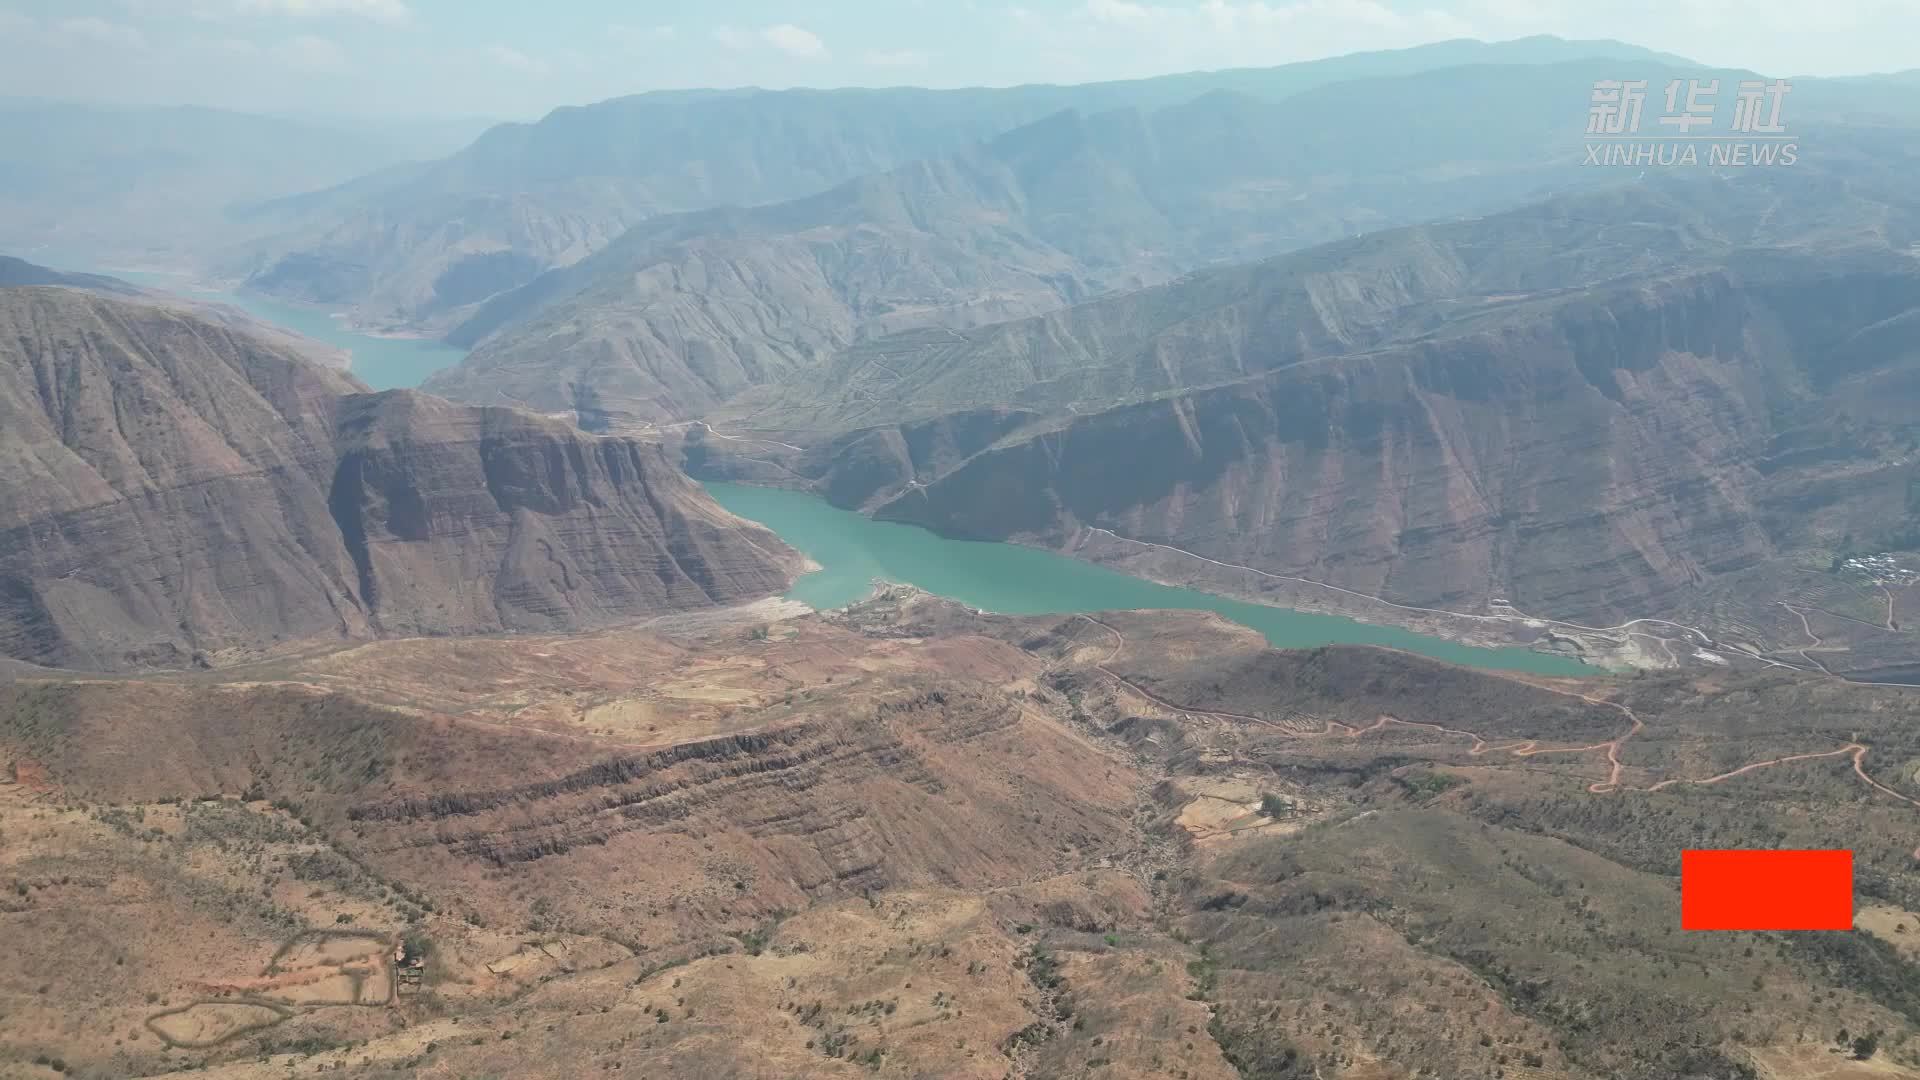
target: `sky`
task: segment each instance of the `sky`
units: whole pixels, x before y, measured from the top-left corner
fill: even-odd
[[[138,104],[199,104],[252,111],[327,116],[538,118],[552,108],[656,89],[723,86],[949,86],[1091,81],[1226,67],[1259,66],[1464,37],[1498,40],[1533,34],[1616,38],[1720,66],[1743,67],[1778,76],[1862,74],[1920,66],[1920,0],[939,0],[274,0],[0,0],[0,95]]]

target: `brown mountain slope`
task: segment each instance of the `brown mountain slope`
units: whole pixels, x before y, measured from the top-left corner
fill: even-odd
[[[370,395],[350,376],[313,365],[277,343],[179,311],[56,288],[0,289],[0,653],[41,664],[93,667],[186,663],[297,640],[401,632],[461,633],[601,624],[622,617],[761,596],[781,586],[792,556],[770,536],[723,513],[649,447],[588,437],[562,424],[504,410],[472,410],[409,392]]]
[[[1481,612],[1497,597],[1523,612],[1595,625],[1668,614],[1743,570],[1798,560],[1823,569],[1836,551],[1900,546],[1915,527],[1912,413],[1894,405],[1920,344],[1913,310],[1920,273],[1911,259],[1797,260],[1750,253],[1718,268],[1516,305],[1483,298],[1481,312],[1419,341],[1043,425],[1005,439],[887,502],[877,513],[962,535],[1073,544],[1090,528],[1413,605]]]
[[[1394,620],[1393,604],[1504,618],[1520,613],[1601,628],[1651,616],[1699,627],[1731,649],[1786,650],[1777,661],[1812,668],[1797,648],[1839,642],[1854,655],[1820,660],[1839,670],[1897,672],[1920,652],[1898,618],[1906,574],[1817,582],[1838,555],[1911,549],[1920,523],[1908,492],[1913,466],[1919,215],[1911,199],[1829,162],[1830,174],[1654,182],[1571,196],[1485,218],[1384,232],[962,334],[906,333],[843,351],[822,373],[740,398],[711,421],[729,440],[689,434],[687,461],[703,474],[815,487],[835,502],[956,535],[1059,547],[1169,582]],[[1704,639],[1682,627],[1637,626],[1685,650],[1641,649],[1651,664],[1689,659]],[[1831,609],[1849,623],[1805,628],[1788,606]]]
[[[703,617],[674,627],[500,640],[378,642],[216,675],[0,686],[0,923],[12,947],[0,956],[0,1061],[29,1076],[36,1055],[81,1076],[488,1075],[858,1076],[1319,1077],[1335,1080],[1501,1075],[1561,1080],[1822,1075],[1837,1080],[1918,1076],[1916,819],[1914,692],[1783,673],[1672,673],[1631,679],[1519,680],[1366,647],[1275,653],[1250,632],[1211,618],[1167,613],[1010,620],[899,592],[840,616],[751,626]],[[1855,851],[1859,933],[1680,933],[1677,852],[1685,846],[1848,847]],[[1839,1029],[1878,1040],[1870,1063],[1834,1050]]]
[[[919,160],[803,199],[742,210],[726,209],[643,221],[588,258],[491,299],[450,337],[475,349],[461,365],[435,374],[427,388],[460,400],[574,410],[584,424],[682,420],[703,415],[736,393],[787,376],[809,384],[819,364],[856,342],[920,326],[932,341],[952,341],[953,331],[1054,309],[1091,296],[1158,283],[1197,267],[1255,258],[1393,225],[1502,208],[1549,191],[1592,186],[1615,179],[1601,170],[1584,169],[1555,102],[1578,94],[1618,63],[1583,62],[1532,67],[1471,67],[1322,88],[1275,105],[1222,92],[1159,110],[1055,114],[960,152]],[[1442,135],[1429,117],[1454,111],[1481,105],[1473,126]],[[1354,139],[1341,118],[1359,111],[1380,118],[1367,140]],[[1428,101],[1431,114],[1398,108],[1409,99]]]
[[[351,359],[346,351],[274,324],[262,321],[233,305],[194,298],[135,285],[115,277],[97,274],[66,272],[0,254],[0,288],[28,286],[58,286],[100,293],[130,302],[143,303],[189,312],[199,317],[231,329],[267,339],[284,349],[302,354],[320,365],[345,370]]]
[[[821,364],[849,345],[868,369],[863,390],[888,398],[889,350],[859,345],[919,327],[922,349],[950,354],[970,352],[979,339],[962,331],[1215,267],[1416,222],[1454,219],[1629,180],[1627,169],[1584,168],[1579,128],[1559,102],[1584,99],[1596,79],[1643,78],[1662,86],[1670,73],[1656,62],[1584,61],[1542,65],[1478,65],[1323,86],[1275,103],[1223,92],[1155,110],[1069,111],[1043,118],[972,147],[922,159],[790,202],[658,217],[640,222],[590,256],[487,299],[449,337],[474,349],[461,365],[437,373],[427,389],[460,400],[572,411],[588,426],[701,419],[733,394],[784,378],[815,389]],[[1817,95],[1799,104],[1822,153],[1804,172],[1883,173],[1897,190],[1906,186],[1894,154],[1859,148],[1864,141],[1912,142],[1898,129],[1834,122],[1848,109]],[[1832,211],[1808,205],[1770,216],[1764,203],[1740,208],[1753,233],[1805,229]],[[1030,351],[1035,368],[1072,367],[1080,358],[1066,341],[1005,342]],[[1731,186],[1704,168],[1664,170],[1692,177],[1708,202]],[[1633,241],[1637,223],[1625,218],[1618,233],[1600,236],[1596,256]],[[1825,198],[1843,209],[1861,196],[1837,183]],[[1504,251],[1525,267],[1537,254],[1523,246]],[[1355,137],[1350,117],[1369,116],[1365,137]],[[1636,253],[1655,263],[1670,253],[1655,247]],[[1003,384],[983,377],[974,388],[991,393]],[[1161,381],[1147,369],[1137,390]],[[973,373],[956,364],[955,382]]]

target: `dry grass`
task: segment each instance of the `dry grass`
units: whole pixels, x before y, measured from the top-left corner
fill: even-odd
[[[252,671],[243,679],[24,684],[0,691],[11,782],[0,787],[0,882],[0,927],[17,946],[0,963],[0,1063],[57,1055],[79,1075],[307,1076],[696,1075],[1271,1078],[1568,1077],[1919,1075],[1910,808],[1863,785],[1845,758],[1781,764],[1711,785],[1648,786],[1846,737],[1872,744],[1874,775],[1904,792],[1920,759],[1913,706],[1897,692],[1721,673],[1611,681],[1508,680],[1363,649],[1282,657],[1211,619],[1112,615],[1128,648],[1071,620],[983,618],[912,598],[846,620],[548,639],[387,643]],[[1672,852],[1693,842],[1852,845],[1863,869],[1860,936],[1678,935]],[[1383,713],[1520,741],[1613,737],[1623,719],[1598,697],[1630,702],[1646,729],[1622,744],[1624,789],[1594,794],[1606,755],[1475,754],[1472,737],[1400,725],[1347,736]],[[431,948],[421,983],[394,995],[390,944],[403,938]],[[1869,1063],[1828,1052],[1841,1025],[1883,1036]],[[254,802],[158,801],[219,791]],[[1276,820],[1263,796],[1292,803]]]

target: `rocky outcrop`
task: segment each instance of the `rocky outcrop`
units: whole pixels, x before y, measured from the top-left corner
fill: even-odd
[[[279,343],[178,310],[57,288],[0,289],[0,653],[44,665],[105,668],[216,663],[295,641],[591,626],[647,614],[763,596],[784,586],[797,558],[768,533],[722,512],[650,445],[584,435],[569,426],[512,410],[465,408],[407,390],[371,395],[352,376],[316,365]]]
[[[430,713],[368,706],[348,693],[274,683],[211,687],[186,678],[162,682],[133,679],[0,685],[0,769],[11,751],[26,754],[76,798],[220,791],[291,797],[313,820],[350,839],[348,852],[383,872],[405,875],[438,903],[498,907],[534,877],[564,889],[581,882],[614,890],[615,904],[581,916],[584,923],[655,941],[723,920],[722,906],[791,911],[811,902],[891,887],[995,887],[1050,876],[1070,848],[1104,852],[1125,833],[1128,771],[1032,704],[974,676],[894,671],[879,676],[843,671],[835,684],[769,710],[738,730],[646,748]],[[857,658],[865,646],[849,634],[834,645]]]

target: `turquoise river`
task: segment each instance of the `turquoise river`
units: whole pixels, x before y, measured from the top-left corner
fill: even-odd
[[[257,319],[306,336],[349,352],[351,372],[375,391],[417,386],[436,370],[458,364],[466,351],[435,340],[383,337],[354,332],[346,328],[341,319],[323,309],[283,302],[254,293],[218,291],[196,286],[190,280],[177,275],[89,266],[79,263],[80,272],[106,274],[134,284],[237,307]]]
[[[915,526],[876,521],[801,492],[709,482],[705,488],[729,511],[764,525],[823,568],[800,577],[788,597],[818,609],[844,606],[870,594],[875,579],[908,584],[982,610],[1019,615],[1150,609],[1211,611],[1260,632],[1277,648],[1309,648],[1334,643],[1358,643],[1396,648],[1463,665],[1547,674],[1593,674],[1596,670],[1574,660],[1515,647],[1478,648],[1397,628],[1367,624],[1338,616],[1303,612],[1158,584],[1050,552],[1003,543],[950,540]]]

